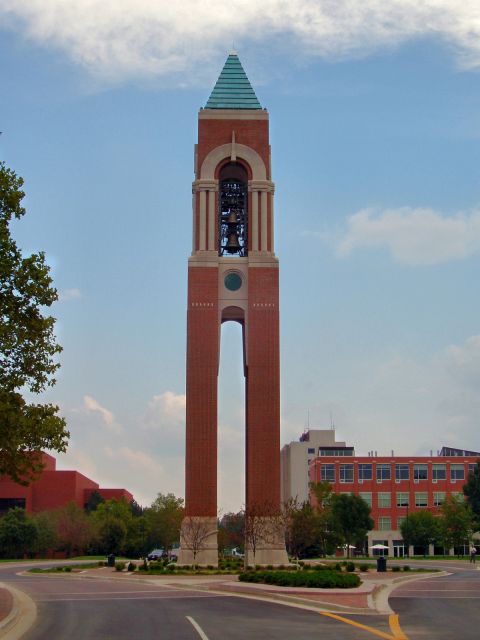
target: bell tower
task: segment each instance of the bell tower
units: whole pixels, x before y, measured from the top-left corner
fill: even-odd
[[[219,367],[220,330],[222,322],[235,321],[242,325],[246,413],[246,511],[265,522],[274,521],[280,510],[280,466],[279,329],[279,264],[274,252],[274,186],[271,177],[268,112],[262,108],[236,54],[231,52],[207,103],[198,115],[198,142],[195,146],[195,179],[193,183],[193,234],[192,253],[188,263],[187,352],[186,373],[186,511],[182,526],[180,564],[217,564],[217,383]],[[249,564],[284,564],[288,562],[282,533],[277,531],[276,535],[264,535],[254,549],[246,548]]]

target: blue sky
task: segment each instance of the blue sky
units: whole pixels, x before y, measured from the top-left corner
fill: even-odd
[[[276,186],[276,250],[281,267],[282,444],[298,437],[306,425],[327,429],[332,417],[339,437],[355,445],[358,452],[422,454],[446,444],[480,450],[480,312],[479,290],[480,242],[479,174],[480,160],[480,12],[476,2],[391,0],[390,4],[378,1],[269,0],[260,7],[250,0],[229,3],[185,1],[179,9],[164,1],[5,0],[0,7],[0,71],[2,79],[0,157],[25,178],[27,216],[14,225],[14,234],[24,251],[45,250],[61,298],[54,308],[59,339],[64,348],[58,384],[45,397],[60,404],[72,434],[69,452],[58,460],[60,468],[76,468],[106,486],[125,486],[145,505],[160,491],[183,495],[185,319],[187,258],[191,247],[191,187],[198,108],[205,104],[233,41],[262,105],[270,111],[273,175]],[[243,399],[239,330],[230,322],[222,328],[219,501],[223,510],[239,508],[243,501]]]

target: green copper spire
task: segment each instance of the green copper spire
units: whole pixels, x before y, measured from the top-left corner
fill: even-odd
[[[239,59],[237,53],[232,51],[229,55],[214,88],[206,105],[205,109],[262,109],[260,104],[251,85]]]

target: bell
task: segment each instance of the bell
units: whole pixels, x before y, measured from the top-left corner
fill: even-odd
[[[236,253],[240,249],[240,245],[236,231],[228,234],[228,239],[226,249],[228,253]]]
[[[227,219],[227,224],[230,226],[237,225],[237,216],[235,212],[233,211],[231,211]]]

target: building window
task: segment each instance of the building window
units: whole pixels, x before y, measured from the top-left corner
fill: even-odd
[[[436,464],[432,464],[432,480],[435,481],[442,480],[446,480],[446,465],[444,464],[438,464],[434,463]]]
[[[378,507],[381,508],[390,508],[391,506],[391,494],[388,492],[379,492],[378,495]]]
[[[391,469],[390,464],[377,464],[376,467],[376,477],[377,481],[390,480],[391,478]]]
[[[391,530],[391,517],[387,516],[380,516],[378,519],[378,529],[383,531],[387,530]]]
[[[468,466],[468,472],[474,474],[476,469],[477,465],[476,463],[469,463]]]
[[[406,516],[398,516],[397,519],[397,530],[400,530],[401,528],[402,523],[406,520]]]
[[[396,464],[395,467],[395,479],[398,480],[409,480],[409,465],[407,464]]]
[[[340,483],[353,483],[354,477],[354,468],[353,464],[340,464]]]
[[[397,492],[396,497],[396,501],[397,507],[409,507],[409,493],[407,492]]]
[[[372,506],[372,493],[370,492],[360,492],[359,495],[367,504],[371,509]]]
[[[445,502],[446,494],[445,492],[434,492],[433,495],[433,505],[437,507],[442,505]]]
[[[335,482],[335,465],[333,464],[322,464],[321,467],[321,480],[333,483]]]
[[[461,492],[451,492],[450,495],[453,498],[458,499],[462,497],[463,499],[464,494]]]
[[[351,447],[340,448],[338,449],[334,448],[330,448],[320,448],[319,453],[320,451],[320,456],[333,456],[337,457],[354,456],[354,449]]]
[[[427,480],[428,478],[428,465],[426,464],[414,464],[414,480]]]
[[[415,495],[415,506],[418,507],[427,507],[428,505],[428,493],[426,492],[416,492]]]
[[[454,482],[458,480],[464,480],[465,478],[465,474],[464,465],[462,464],[451,464],[450,467],[450,478],[452,482]]]
[[[308,448],[307,450],[308,454],[315,454],[315,448]]]
[[[372,464],[368,463],[363,463],[358,465],[358,477],[359,481],[365,481],[372,480]]]
[[[26,503],[26,498],[0,498],[0,514],[4,514],[9,510],[15,508],[20,508],[25,509]]]

